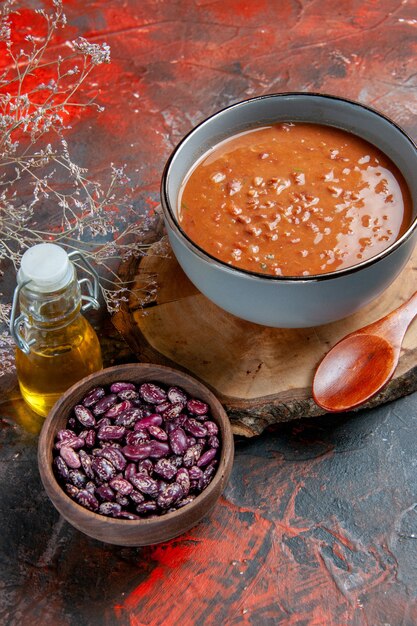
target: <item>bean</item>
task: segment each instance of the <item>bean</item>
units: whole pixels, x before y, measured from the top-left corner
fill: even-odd
[[[136,431],[130,431],[126,434],[125,441],[126,439],[126,444],[131,445],[135,445],[148,442],[150,438],[149,434],[144,430],[140,430]]]
[[[142,411],[137,407],[133,407],[120,414],[115,420],[115,424],[124,426],[128,428],[132,427],[142,416]]]
[[[103,397],[94,405],[93,410],[94,415],[97,416],[105,413],[116,403],[117,399],[117,394],[110,394]]]
[[[144,502],[146,500],[145,499],[144,495],[140,492],[136,490],[133,490],[129,495],[130,499],[136,504],[140,504]]]
[[[101,448],[109,447],[114,448],[120,449],[121,450],[123,446],[123,444],[117,441],[108,441],[102,440],[100,443]]]
[[[113,501],[115,497],[115,493],[107,484],[103,484],[96,488],[96,495],[98,495],[101,500],[106,501]]]
[[[96,486],[94,482],[91,480],[87,482],[85,486],[85,489],[94,495],[96,490]]]
[[[105,502],[99,505],[99,512],[103,515],[111,516],[116,518],[121,511],[121,505],[117,503],[113,502]]]
[[[83,450],[80,450],[79,453],[80,458],[82,467],[85,473],[88,478],[93,479],[94,477],[94,473],[92,469],[92,460],[90,456]]]
[[[100,450],[98,455],[103,457],[110,461],[118,471],[123,471],[127,464],[127,462],[121,450],[113,446],[109,446]]]
[[[54,464],[56,471],[61,478],[65,480],[68,479],[69,471],[68,467],[64,460],[61,456],[57,456],[54,460]]]
[[[151,453],[151,447],[149,443],[144,444],[130,445],[126,445],[122,450],[122,451],[126,458],[130,460],[137,461],[148,458]]]
[[[97,421],[96,426],[97,429],[101,428],[103,426],[109,426],[111,425],[111,421],[110,419],[106,417],[103,417]]]
[[[80,490],[76,496],[76,499],[79,504],[93,511],[98,510],[99,506],[98,500],[89,491],[85,490]]]
[[[157,504],[161,509],[165,509],[169,508],[172,504],[183,496],[183,491],[181,487],[178,483],[173,483],[166,486],[159,494],[157,498]]]
[[[219,438],[214,435],[213,435],[209,437],[208,437],[207,441],[208,445],[212,448],[219,448],[220,444]]]
[[[127,511],[123,511],[123,509],[117,516],[117,518],[125,519],[130,520],[140,520],[141,518],[137,515],[133,513]]]
[[[146,473],[149,475],[151,475],[153,471],[154,467],[152,461],[149,459],[145,459],[138,462],[138,473]]]
[[[118,478],[116,477],[109,481],[109,485],[110,487],[123,495],[127,495],[131,493],[133,491],[133,487],[131,483],[127,480],[123,478]]]
[[[144,474],[137,474],[131,477],[130,481],[135,488],[141,492],[152,497],[156,497],[158,494],[158,487],[156,481],[148,476]]]
[[[55,448],[59,450],[64,447],[66,447],[74,449],[80,449],[84,444],[84,440],[80,437],[79,437],[74,433],[72,437],[70,438],[68,437],[65,439],[56,443]]]
[[[84,488],[87,482],[87,477],[84,473],[77,469],[71,469],[73,470],[69,470],[69,481],[75,486],[80,489]]]
[[[86,407],[82,405],[76,405],[74,408],[74,412],[76,417],[81,424],[85,427],[95,427],[96,421],[91,411]]]
[[[130,382],[123,382],[119,381],[121,382],[116,382],[111,384],[110,389],[111,393],[116,393],[116,394],[122,391],[129,390],[135,390],[135,384],[134,384]]]
[[[144,502],[142,503],[137,505],[136,510],[140,515],[147,515],[156,512],[158,508],[157,504],[154,502]]]
[[[195,445],[197,443],[197,439],[194,437],[189,436],[187,439],[188,447]]]
[[[149,456],[152,458],[160,458],[166,456],[170,453],[170,448],[168,444],[163,442],[152,440],[147,444],[151,449]]]
[[[214,448],[210,448],[210,449],[203,453],[197,462],[197,467],[202,467],[206,465],[212,461],[216,455],[218,450]]]
[[[157,414],[151,414],[150,416],[144,417],[135,423],[134,430],[143,430],[149,428],[149,426],[159,426],[164,422],[161,416]]]
[[[189,473],[187,469],[182,467],[183,468],[178,469],[177,474],[176,472],[175,482],[176,482],[181,486],[184,496],[187,496],[189,492],[190,488],[190,478]]]
[[[182,413],[179,415],[173,420],[175,425],[178,427],[183,427],[186,422],[188,419],[187,415],[186,415],[183,413]]]
[[[182,455],[189,447],[186,434],[182,428],[179,427],[169,433],[169,441],[172,451],[177,455]]]
[[[140,402],[140,396],[138,392],[133,390],[124,390],[120,392],[118,392],[118,397],[123,400],[127,400],[130,401],[135,404]]]
[[[58,431],[56,436],[59,441],[64,441],[72,438],[77,436],[75,432],[72,430],[67,429],[63,429],[59,431]]]
[[[137,473],[137,467],[136,463],[130,463],[128,464],[127,464],[124,474],[125,479],[130,481],[130,478]]]
[[[178,468],[182,466],[183,461],[183,457],[180,455],[174,455],[170,457],[169,456],[169,460]]]
[[[196,399],[192,399],[187,401],[187,408],[190,413],[193,414],[201,416],[207,415],[209,408],[208,404]]]
[[[173,386],[168,389],[167,396],[170,402],[174,404],[175,403],[182,403],[184,407],[185,406],[187,402],[187,396],[184,391],[180,388],[175,386]]]
[[[115,404],[105,413],[105,417],[107,417],[110,419],[116,418],[126,411],[132,407],[132,404],[128,399],[117,404]]]
[[[135,520],[136,520],[140,519],[139,515],[135,515],[135,513],[131,513],[130,511],[120,511],[115,517],[122,519]]]
[[[105,392],[104,388],[100,387],[98,387],[93,389],[86,395],[82,401],[82,404],[87,407],[89,407],[93,405],[105,396]]]
[[[149,426],[148,428],[148,432],[155,438],[161,441],[166,441],[168,440],[168,436],[165,430],[158,426]]]
[[[190,467],[196,464],[201,455],[204,446],[200,442],[188,448],[183,457],[183,463],[186,468]]]
[[[207,436],[207,431],[206,427],[201,424],[193,418],[188,418],[184,424],[184,428],[193,436],[199,438]]]
[[[215,467],[209,465],[204,471],[202,477],[199,479],[198,484],[198,488],[200,492],[204,490],[208,485],[210,483],[215,472]]]
[[[103,440],[110,440],[121,439],[124,435],[127,429],[123,426],[115,425],[110,425],[108,426],[103,426],[98,430],[97,437]]]
[[[148,403],[155,404],[159,404],[167,400],[167,394],[162,388],[155,384],[151,383],[144,383],[139,387],[139,392],[144,401]]]
[[[157,484],[158,494],[165,489],[168,483],[168,481],[165,481],[161,479],[163,478],[159,478],[155,480]]]
[[[117,493],[115,499],[117,503],[121,505],[121,507],[127,507],[130,503],[130,501],[128,497],[120,493]]]
[[[167,480],[169,480],[173,478],[177,472],[177,467],[166,458],[162,458],[157,461],[154,467],[154,471],[161,476]]]
[[[205,428],[206,428],[209,435],[217,435],[219,431],[217,424],[215,422],[208,420],[204,423]]]
[[[165,422],[165,429],[168,434],[168,435],[174,430],[178,427],[178,426],[175,421],[169,422],[171,421]]]
[[[66,482],[64,485],[65,490],[68,495],[72,498],[74,499],[78,493],[80,491],[79,490],[76,486],[69,482]]]
[[[69,468],[78,469],[81,465],[81,461],[78,453],[74,451],[71,447],[64,446],[60,448],[59,454],[65,462]]]
[[[113,464],[103,457],[94,457],[92,461],[92,468],[98,479],[104,482],[108,481],[115,476],[117,471]]]
[[[165,401],[155,406],[154,409],[156,413],[162,413],[171,406],[171,402],[167,401]]]
[[[179,402],[177,403],[171,404],[171,406],[166,409],[162,414],[163,418],[168,421],[173,419],[179,416],[184,406],[183,403]]]
[[[95,445],[96,435],[96,434],[95,430],[92,429],[88,431],[86,436],[85,439],[85,445],[91,448]]]
[[[189,476],[191,480],[199,480],[201,477],[203,473],[203,469],[202,471],[198,466],[194,465],[195,466],[191,466],[188,470]]]

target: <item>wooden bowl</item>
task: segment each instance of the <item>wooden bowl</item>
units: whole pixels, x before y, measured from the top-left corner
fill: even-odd
[[[64,393],[51,410],[44,424],[40,435],[38,451],[38,462],[41,479],[48,496],[61,515],[77,529],[94,538],[107,543],[125,546],[144,546],[169,540],[183,533],[198,523],[211,510],[222,493],[229,478],[233,464],[234,450],[233,435],[228,417],[221,404],[207,387],[190,376],[174,369],[158,365],[136,363],[116,366],[99,371],[81,380]],[[67,495],[56,479],[52,468],[54,440],[57,432],[65,427],[69,413],[94,386],[109,384],[116,381],[124,381],[139,383],[151,381],[182,387],[190,396],[200,399],[209,404],[213,421],[217,423],[221,440],[219,466],[210,484],[190,503],[176,511],[168,513],[160,517],[140,520],[131,520],[117,519],[97,514],[79,505]]]

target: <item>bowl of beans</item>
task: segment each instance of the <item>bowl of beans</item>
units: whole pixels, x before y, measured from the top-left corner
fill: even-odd
[[[417,234],[417,146],[398,125],[382,114],[359,103],[328,95],[307,93],[284,93],[267,95],[237,103],[216,113],[193,129],[178,145],[169,158],[162,177],[161,198],[165,222],[171,245],[179,264],[198,289],[221,308],[245,320],[273,327],[307,327],[328,323],[350,315],[380,295],[400,273],[413,251]]]
[[[51,501],[63,517],[77,529],[98,540],[122,546],[144,546],[165,541],[184,533],[210,512],[223,491],[231,472],[234,452],[233,438],[229,420],[220,402],[203,384],[186,374],[168,367],[149,364],[126,364],[105,369],[83,379],[68,390],[53,407],[44,424],[39,438],[38,463],[42,482]]]

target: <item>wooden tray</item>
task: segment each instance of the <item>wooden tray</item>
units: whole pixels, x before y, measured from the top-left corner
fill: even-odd
[[[147,256],[124,263],[120,269],[121,279],[134,282],[133,293],[129,302],[113,317],[113,322],[140,361],[167,364],[190,373],[208,385],[217,395],[229,414],[235,434],[250,436],[259,434],[269,425],[298,418],[324,414],[311,398],[311,383],[316,366],[331,346],[348,333],[381,317],[406,300],[416,290],[417,250],[402,273],[384,294],[361,311],[341,321],[327,325],[308,329],[274,329],[243,321],[225,312],[212,303],[195,288],[182,271],[165,241],[166,256],[160,256],[161,241],[156,255],[152,250]],[[365,406],[374,406],[407,394],[417,389],[417,342],[416,327],[412,325],[406,335],[398,368],[393,378],[383,391]]]

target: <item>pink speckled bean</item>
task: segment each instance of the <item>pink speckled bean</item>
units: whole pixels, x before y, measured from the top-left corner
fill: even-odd
[[[81,467],[81,462],[79,454],[72,448],[66,446],[62,446],[59,452],[60,455],[65,462],[69,468],[73,468],[75,469]]]
[[[111,384],[110,389],[111,393],[115,393],[116,394],[122,391],[129,390],[135,390],[135,384],[130,382],[116,382]]]
[[[167,400],[167,395],[165,391],[159,386],[155,384],[151,383],[144,383],[139,387],[139,392],[144,401],[148,403],[155,404],[159,404]]]

